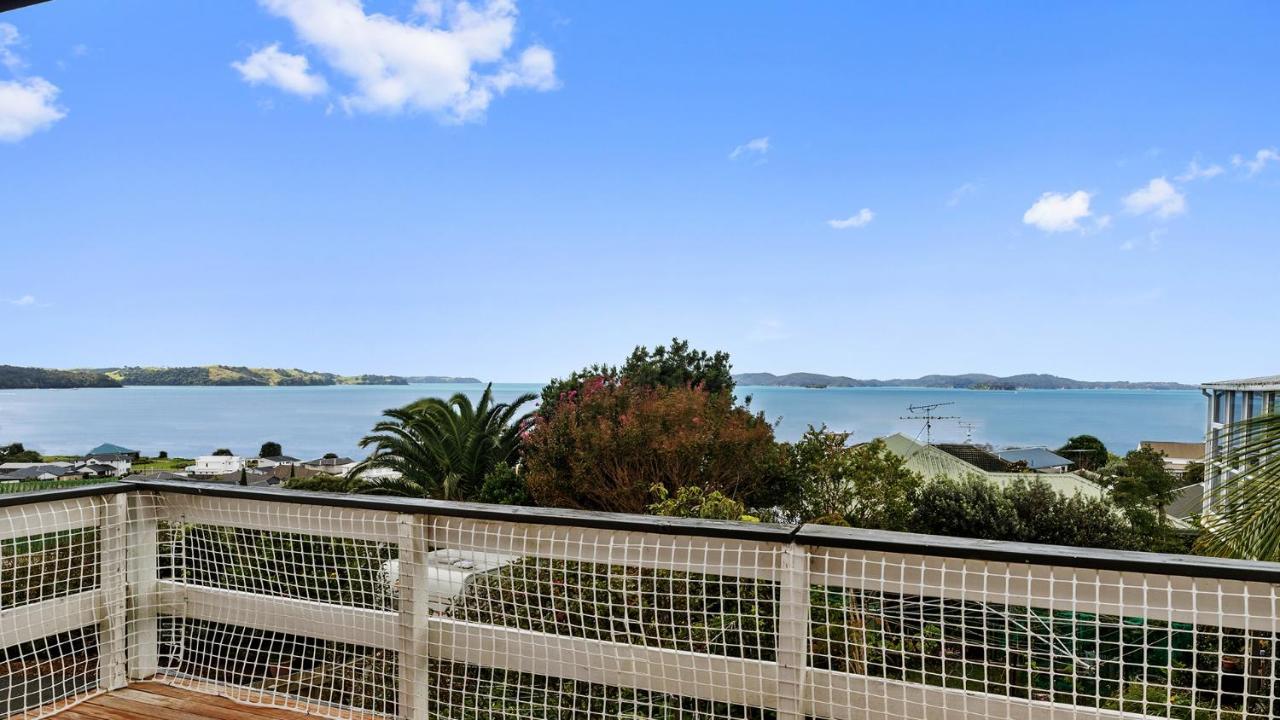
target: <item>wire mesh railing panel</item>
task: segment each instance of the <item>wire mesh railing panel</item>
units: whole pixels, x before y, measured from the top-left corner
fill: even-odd
[[[835,717],[931,718],[992,717],[1119,717],[1123,714],[1178,718],[1268,718],[1280,713],[1274,616],[1235,615],[1229,608],[1277,607],[1276,587],[1257,583],[1195,580],[1177,577],[824,549],[811,580],[811,689],[817,714]]]
[[[159,594],[164,597],[159,632],[159,669],[166,682],[207,692],[211,690],[240,701],[298,709],[317,715],[349,718],[353,711],[394,715],[397,688],[395,628],[398,544],[396,515],[384,513],[361,513],[301,504],[238,502],[185,498],[167,509],[167,520],[160,524]]]
[[[776,693],[778,600],[777,565],[782,545],[573,527],[434,518],[423,575],[433,619],[430,682],[437,690],[430,717],[471,718],[482,712],[505,717],[593,717],[762,718]]]
[[[48,716],[96,692],[99,686],[100,579],[101,575],[100,527],[114,521],[112,504],[106,499],[89,499],[0,507],[0,717],[25,714],[29,717]]]

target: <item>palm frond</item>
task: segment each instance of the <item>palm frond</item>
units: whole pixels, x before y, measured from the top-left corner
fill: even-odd
[[[1203,519],[1205,530],[1197,541],[1197,551],[1214,556],[1276,561],[1280,559],[1280,414],[1270,413],[1229,425],[1223,432],[1221,443],[1227,450],[1213,457],[1208,471],[1221,477],[1216,487],[1209,490],[1210,514]]]

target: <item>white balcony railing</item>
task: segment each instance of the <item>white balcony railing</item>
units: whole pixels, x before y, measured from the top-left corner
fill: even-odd
[[[1280,706],[1277,645],[1279,565],[940,538],[812,526],[790,527],[277,491],[184,483],[138,482],[0,498],[0,716],[42,717],[135,680],[150,679],[259,704],[286,706],[329,717],[474,718],[965,718],[1276,717]]]

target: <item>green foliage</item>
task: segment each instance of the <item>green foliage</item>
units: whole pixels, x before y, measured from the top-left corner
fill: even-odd
[[[339,457],[337,453],[331,452],[327,452],[321,457],[324,459],[336,459]]]
[[[305,478],[290,477],[282,485],[285,489],[314,492],[350,493],[359,491],[363,486],[363,482],[356,478],[335,476],[330,474],[318,474],[313,476]]]
[[[778,492],[784,472],[783,453],[774,440],[773,429],[763,417],[735,404],[731,394],[687,385],[672,387],[644,387],[596,379],[561,400],[550,418],[541,418],[524,440],[523,471],[532,497],[543,506],[640,513],[647,510],[655,483],[672,493],[685,486],[697,486],[708,492],[717,491],[752,508],[773,506],[772,494]]]
[[[1068,439],[1064,445],[1055,451],[1055,453],[1073,461],[1079,469],[1095,471],[1100,470],[1108,463],[1109,455],[1107,449],[1100,439],[1091,435],[1078,435]]]
[[[1065,496],[1040,479],[1018,480],[1003,487],[977,476],[959,480],[939,479],[923,485],[913,497],[914,507],[908,522],[910,530],[924,534],[1129,550],[1147,549],[1149,542],[1136,531],[1127,516],[1106,500],[1087,498],[1081,495]]]
[[[167,451],[162,450],[157,454],[157,459],[164,460],[169,458]]]
[[[1178,484],[1183,487],[1194,484],[1203,483],[1205,475],[1205,467],[1203,463],[1199,462],[1191,462],[1187,464],[1182,475],[1179,479]]]
[[[38,452],[25,449],[22,443],[13,443],[7,446],[0,447],[0,463],[18,462],[31,463],[40,462],[44,459]]]
[[[0,365],[0,389],[78,388],[91,387],[103,388],[108,387],[120,387],[120,382],[100,372],[83,370],[58,370]]]
[[[227,448],[219,448],[212,451],[212,456],[234,456],[231,450]]]
[[[748,515],[742,503],[732,499],[715,490],[708,492],[697,486],[687,486],[679,488],[673,497],[663,485],[655,484],[651,489],[655,502],[649,506],[650,513],[661,516],[690,518],[753,521],[758,521],[754,516]]]
[[[498,464],[485,475],[477,500],[481,502],[509,505],[530,506],[534,503],[527,490],[524,480],[519,474],[517,469],[508,463],[504,462]]]
[[[922,477],[906,467],[903,459],[890,452],[881,439],[855,446],[848,445],[850,433],[828,431],[825,425],[820,428],[810,426],[800,441],[788,446],[790,485],[794,490],[783,506],[789,518],[803,522],[823,522],[830,524],[839,519],[852,526],[871,529],[903,530],[912,507],[912,496],[923,481]]]
[[[535,399],[532,394],[524,394],[511,403],[494,403],[491,383],[475,405],[465,393],[457,393],[448,399],[426,398],[404,407],[385,411],[385,419],[374,426],[373,433],[359,441],[362,448],[374,447],[372,454],[353,469],[351,476],[358,477],[369,468],[391,468],[403,476],[398,479],[377,479],[367,483],[365,492],[453,500],[476,499],[489,473],[499,465],[514,463],[520,446],[520,437],[530,420],[531,414],[519,414],[521,407]]]
[[[644,388],[673,388],[690,386],[699,387],[711,393],[731,393],[735,386],[728,353],[721,351],[713,353],[690,349],[688,341],[673,338],[670,347],[658,345],[651,352],[644,346],[637,346],[621,368],[602,364],[586,367],[564,379],[553,378],[542,391],[539,414],[549,418],[556,410],[561,401],[571,401],[588,382],[599,379],[611,384],[615,383]]]
[[[1280,464],[1280,413],[1269,413],[1231,424],[1223,430],[1222,445],[1230,449],[1215,459],[1222,477],[1210,500],[1212,514],[1201,519],[1206,530],[1197,538],[1196,551],[1216,556],[1271,561],[1280,561]]]
[[[258,455],[259,458],[276,457],[283,455],[282,447],[279,442],[270,441],[262,443]]]
[[[1150,448],[1142,448],[1128,452],[1120,463],[1109,465],[1102,473],[1105,481],[1109,484],[1112,498],[1122,507],[1133,507],[1160,510],[1172,501],[1177,484],[1174,478],[1164,467],[1164,454]]]

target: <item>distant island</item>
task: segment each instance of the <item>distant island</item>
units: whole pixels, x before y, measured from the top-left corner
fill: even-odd
[[[0,389],[110,388],[128,386],[321,386],[344,385],[407,385],[413,383],[480,383],[478,379],[467,377],[437,376],[417,376],[407,377],[375,374],[347,375],[296,369],[266,368],[220,365],[181,367],[129,367],[58,370],[0,365]]]
[[[743,373],[733,375],[737,384],[744,386],[804,387],[809,388],[838,387],[903,387],[982,390],[1059,389],[1116,389],[1177,390],[1196,389],[1196,386],[1172,382],[1083,381],[1046,374],[1024,374],[1002,377],[982,373],[954,375],[928,375],[913,379],[867,380],[813,373],[792,373],[781,375],[769,373]]]

